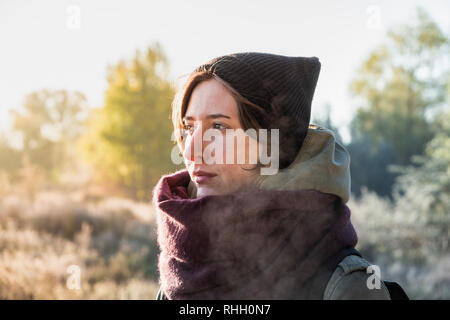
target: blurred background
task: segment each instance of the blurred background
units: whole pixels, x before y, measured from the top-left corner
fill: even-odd
[[[447,0],[421,1],[270,1],[70,1],[0,1],[0,299],[154,299],[158,288],[157,255],[154,215],[150,200],[152,188],[162,175],[182,168],[172,163],[170,156],[176,146],[172,140],[171,100],[188,73],[198,65],[216,56],[240,51],[258,51],[294,56],[318,56],[322,67],[312,107],[312,122],[331,128],[351,153],[352,198],[349,205],[359,237],[358,248],[369,261],[380,266],[382,279],[397,281],[413,299],[450,299],[450,39],[450,4]]]

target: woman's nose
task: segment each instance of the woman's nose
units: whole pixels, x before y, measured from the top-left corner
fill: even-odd
[[[186,139],[185,148],[184,147],[183,157],[189,161],[201,164],[203,159],[203,140],[202,142],[203,134],[202,130],[201,125],[195,127],[192,135],[188,135]]]

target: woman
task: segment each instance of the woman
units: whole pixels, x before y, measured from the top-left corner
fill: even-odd
[[[320,63],[317,58],[289,57],[264,53],[247,52],[220,56],[196,68],[174,100],[172,118],[178,145],[182,151],[186,169],[162,177],[153,191],[154,203],[157,210],[158,242],[160,247],[159,266],[161,286],[157,299],[391,299],[386,285],[366,272],[369,263],[358,255],[354,247],[357,242],[357,235],[350,221],[350,212],[346,205],[350,194],[349,154],[338,142],[330,130],[309,124],[311,104],[320,70]],[[228,138],[230,132],[247,132],[244,144],[232,143]],[[235,154],[245,154],[245,162],[235,160]],[[205,132],[214,133],[215,139],[205,139]],[[272,168],[274,163],[278,167],[265,175],[262,170]],[[270,151],[270,164],[262,151]],[[257,131],[267,133],[261,136],[253,134]],[[233,161],[224,161],[230,154]],[[249,161],[256,154],[256,162]],[[367,285],[371,281],[376,285]]]

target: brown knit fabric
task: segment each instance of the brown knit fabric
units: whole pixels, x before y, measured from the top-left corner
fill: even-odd
[[[194,71],[209,71],[227,82],[245,98],[261,107],[266,111],[266,115],[256,114],[253,115],[262,122],[265,129],[279,129],[280,170],[287,167],[295,158],[302,145],[307,132],[310,119],[312,98],[316,87],[321,65],[317,57],[291,57],[266,53],[249,52],[231,54],[218,57],[198,67]]]

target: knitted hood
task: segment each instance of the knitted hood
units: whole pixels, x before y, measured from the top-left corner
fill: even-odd
[[[294,57],[258,52],[240,52],[217,57],[198,67],[195,71],[206,71],[214,74],[228,83],[245,98],[265,110],[263,114],[252,108],[248,110],[254,118],[259,119],[264,129],[279,129],[280,144],[279,149],[279,168],[283,169],[290,165],[303,144],[310,122],[311,104],[317,83],[321,67],[321,63],[317,57]]]

